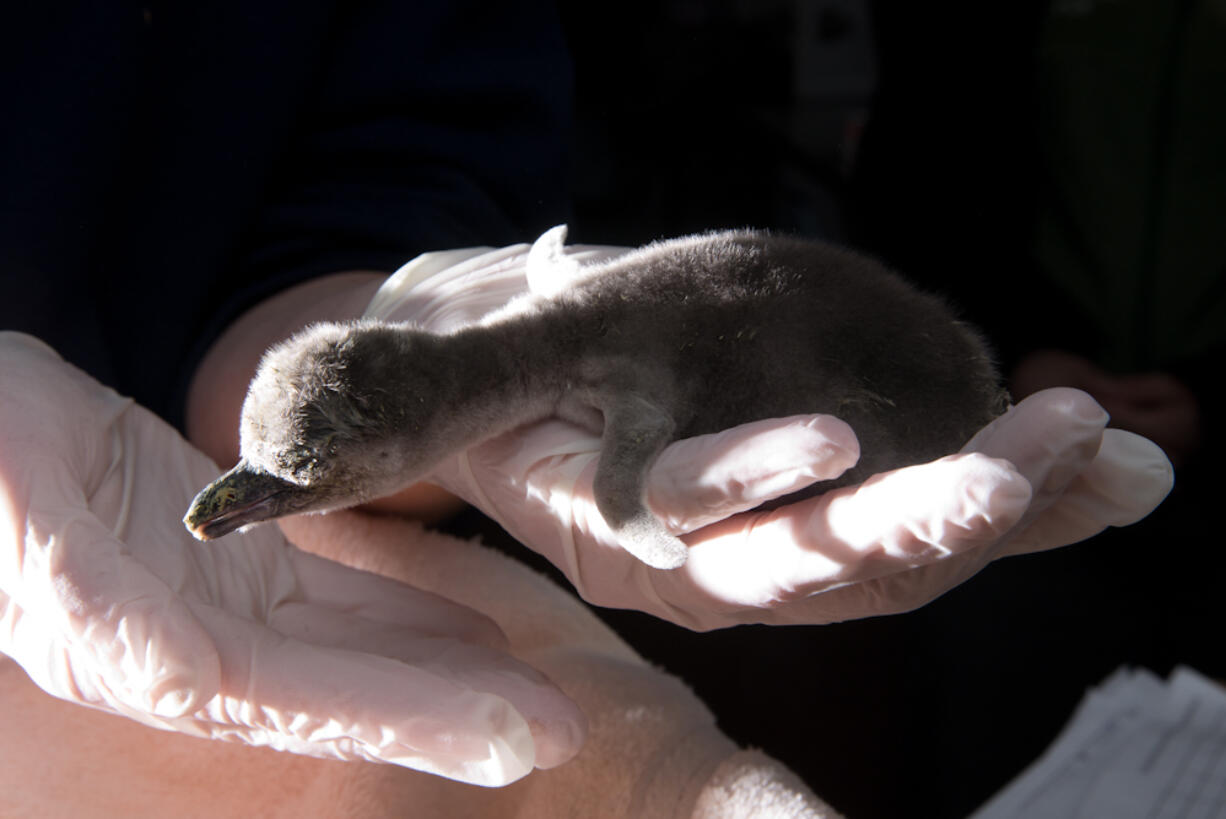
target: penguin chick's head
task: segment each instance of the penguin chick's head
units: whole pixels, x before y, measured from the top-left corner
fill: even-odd
[[[243,526],[295,513],[329,510],[352,505],[401,489],[421,466],[412,446],[403,446],[401,431],[422,429],[436,405],[433,387],[422,368],[408,366],[421,335],[371,321],[344,324],[328,323],[310,327],[267,351],[249,388],[241,413],[241,462],[198,494],[183,522],[200,539],[217,538]]]

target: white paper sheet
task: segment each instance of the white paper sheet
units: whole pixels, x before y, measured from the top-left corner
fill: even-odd
[[[1148,671],[1120,669],[1098,687],[1090,691],[1053,745],[1030,767],[972,816],[978,819],[1226,819],[1226,690],[1188,668],[1179,668],[1165,681]]]

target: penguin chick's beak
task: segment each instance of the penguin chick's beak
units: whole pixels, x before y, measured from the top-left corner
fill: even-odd
[[[241,462],[196,494],[183,521],[188,530],[197,538],[203,541],[221,537],[241,527],[275,518],[284,514],[289,498],[302,492],[302,488],[268,473],[255,469]]]

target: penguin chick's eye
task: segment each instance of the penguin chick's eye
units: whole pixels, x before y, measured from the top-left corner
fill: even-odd
[[[279,465],[291,481],[302,485],[306,485],[317,481],[323,477],[329,469],[330,465],[329,461],[320,457],[321,451],[315,447],[307,446],[300,446],[293,449],[278,459]]]

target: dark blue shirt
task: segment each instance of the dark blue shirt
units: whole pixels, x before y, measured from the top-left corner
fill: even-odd
[[[95,376],[179,424],[185,385],[200,354],[229,321],[261,298],[311,276],[349,269],[391,270],[424,249],[521,241],[565,219],[565,172],[571,87],[569,63],[552,2],[511,3],[302,0],[212,0],[192,3],[29,3],[0,12],[3,70],[0,74],[0,327],[35,333]]]

